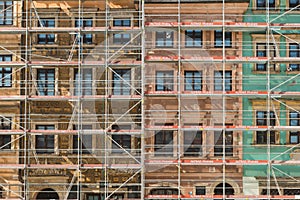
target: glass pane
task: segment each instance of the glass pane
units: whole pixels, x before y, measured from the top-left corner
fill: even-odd
[[[291,134],[290,137],[290,143],[294,143],[292,144],[298,143],[298,136],[296,132],[296,134],[290,133]]]
[[[266,4],[265,0],[257,0],[257,7],[265,7]]]

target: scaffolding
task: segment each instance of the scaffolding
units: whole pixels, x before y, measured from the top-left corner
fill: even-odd
[[[0,199],[84,199],[89,200],[114,199],[300,199],[300,160],[299,153],[300,133],[299,80],[300,62],[299,5],[291,1],[258,1],[237,0],[225,1],[167,0],[162,2],[157,0],[73,0],[59,1],[37,0],[0,0],[0,192]]]

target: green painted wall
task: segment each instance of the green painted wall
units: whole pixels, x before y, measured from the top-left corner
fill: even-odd
[[[263,91],[267,90],[267,75],[253,71],[255,64],[253,63],[245,63],[243,66],[243,91]],[[253,142],[253,131],[243,131],[243,159],[248,160],[268,160],[267,148],[252,144]],[[276,157],[276,160],[290,160],[290,151],[287,150],[291,148],[286,146],[286,131],[280,131],[280,145],[272,145],[270,149],[270,155],[271,159]],[[280,9],[273,13],[270,13],[270,20],[277,18],[273,23],[300,23],[300,14],[294,12],[278,17],[280,15],[287,11],[286,9],[285,0],[280,0]],[[243,97],[243,125],[256,125],[254,120],[255,116],[251,102],[257,98]],[[253,2],[250,1],[249,7],[244,16],[244,22],[266,22],[267,17],[266,12],[262,11],[259,12],[252,9]],[[248,56],[252,57],[255,56],[254,47],[251,34],[264,34],[264,32],[243,32],[243,56]],[[288,79],[295,74],[290,74],[286,73],[286,64],[280,64],[280,72],[271,74],[270,79],[270,88],[275,87]],[[248,166],[250,165],[244,167],[244,171],[243,169],[244,176],[267,176],[267,166]],[[273,166],[285,173],[278,172],[278,170],[274,170],[276,176],[286,176],[286,174],[293,176],[300,176],[300,166]],[[300,91],[300,77],[287,82],[281,86],[273,90],[275,91],[283,92],[288,91]],[[279,52],[281,57],[287,57],[286,44],[286,37],[280,36]],[[286,107],[283,105],[280,106],[280,125],[283,126],[288,125],[286,122]],[[277,30],[272,33],[278,36],[277,31],[284,35],[289,34],[299,34],[300,30],[285,31],[281,30]],[[277,156],[286,151],[288,151],[283,155]]]

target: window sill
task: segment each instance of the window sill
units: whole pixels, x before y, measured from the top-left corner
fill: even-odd
[[[95,154],[92,150],[90,153],[78,153],[81,155],[85,157],[94,157],[94,153]],[[76,156],[79,154],[77,153],[72,153],[74,152],[68,154],[73,156],[75,155]]]
[[[83,43],[82,46],[85,47],[95,47],[97,45],[94,43],[88,43],[90,44]]]
[[[191,49],[204,49],[203,46],[182,46],[181,48],[186,50]]]
[[[219,155],[221,156],[210,156],[209,159],[214,160],[219,160],[223,158],[223,155]],[[241,159],[239,157],[235,155],[229,156],[225,155],[226,159]]]
[[[252,146],[266,148],[268,147],[268,144],[261,144],[251,143]],[[277,144],[270,144],[270,146],[279,146],[284,145],[279,143]]]
[[[283,143],[285,144],[281,144],[281,145],[289,147],[292,147],[298,145],[298,143]]]
[[[252,8],[252,12],[255,14],[259,14],[264,13],[266,12],[266,8],[258,8],[260,9],[256,8]],[[276,7],[275,9],[269,9],[269,12],[272,13],[280,13],[280,8]]]
[[[300,70],[295,70],[291,71],[286,71],[286,74],[293,74],[291,75],[299,74],[300,72]]]
[[[61,46],[55,43],[51,44],[42,44],[34,43],[33,46],[36,47],[58,47]]]
[[[17,152],[12,149],[1,149],[0,152],[0,154],[17,154]]]
[[[3,26],[7,27],[18,28],[22,28],[20,27],[19,27],[13,24],[0,24],[0,27],[4,27]]]
[[[53,155],[57,155],[59,154],[54,152],[52,153],[38,153],[35,151],[36,156],[38,157],[42,156],[43,158],[46,157],[53,158]]]
[[[205,159],[206,157],[202,155],[202,153],[199,155],[194,155],[196,156],[188,155],[183,155],[183,158],[186,159],[186,158],[191,160],[196,159],[196,160],[201,159]]]
[[[252,70],[252,73],[255,74],[265,74],[269,72],[265,71],[264,71]],[[280,74],[280,71],[276,71],[272,70],[271,69],[270,74]]]
[[[294,8],[294,7],[291,8],[287,7],[286,6],[285,11],[289,11],[291,12],[294,13],[300,13],[300,8],[299,7],[291,11],[290,11],[290,10]]]
[[[8,89],[17,89],[12,86],[0,86],[0,90],[3,89],[7,90]]]

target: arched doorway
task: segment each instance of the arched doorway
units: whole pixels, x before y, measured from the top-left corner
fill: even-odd
[[[56,191],[50,188],[48,188],[41,190],[37,195],[36,200],[59,200],[59,196]]]
[[[223,189],[225,189],[225,195],[234,195],[234,190],[232,186],[230,184],[226,183],[225,184],[225,188],[223,188],[223,183],[219,183],[215,188],[214,191],[214,195],[223,195]]]

